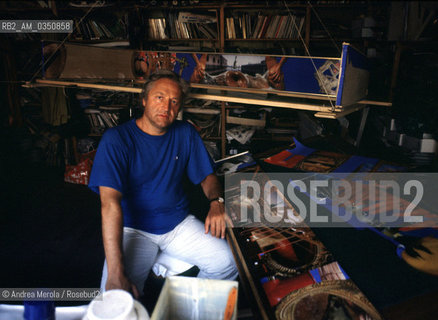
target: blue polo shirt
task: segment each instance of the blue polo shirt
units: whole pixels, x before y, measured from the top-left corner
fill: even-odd
[[[195,184],[199,184],[205,177],[213,172],[213,163],[199,135],[192,125],[184,121],[175,121],[164,135],[158,136],[152,136],[142,131],[133,119],[119,126],[107,130],[100,141],[94,161],[89,183],[89,187],[95,192],[99,192],[99,186],[111,187],[122,193],[122,207],[125,226],[156,234],[163,234],[170,231],[180,223],[189,213],[187,196],[182,186],[182,180],[185,174]]]

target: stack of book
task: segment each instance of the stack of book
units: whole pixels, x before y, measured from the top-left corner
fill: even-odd
[[[292,15],[268,15],[260,14],[256,16],[245,13],[241,16],[235,17],[226,17],[226,34],[228,39],[299,39],[299,35],[301,34],[304,23],[304,17]]]
[[[81,22],[77,19],[74,20],[74,38],[77,40],[106,40],[123,39],[127,38],[127,18],[121,18],[116,21],[110,26],[105,25],[105,24],[95,20],[90,19],[81,21]]]
[[[87,115],[90,126],[90,133],[93,135],[101,135],[106,129],[114,127],[120,124],[122,120],[121,117],[122,110],[124,110],[124,106],[101,106],[98,108],[88,108],[83,111]]]
[[[170,14],[165,18],[148,18],[148,33],[149,39],[155,40],[172,39],[217,39],[217,27],[216,18],[211,16],[185,12],[181,12],[178,14]]]

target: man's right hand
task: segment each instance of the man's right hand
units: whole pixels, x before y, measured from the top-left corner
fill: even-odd
[[[123,216],[121,206],[122,195],[118,190],[108,187],[100,186],[99,189],[100,193],[102,216],[102,229],[103,241],[108,270],[108,278],[105,287],[106,290],[115,289],[122,289],[131,293],[137,299],[139,296],[138,290],[125,274],[123,264],[122,244],[123,232]]]
[[[116,276],[109,276],[108,274],[108,278],[105,287],[106,290],[117,289],[121,289],[131,293],[134,297],[135,299],[139,299],[139,294],[138,290],[134,284],[124,275]]]

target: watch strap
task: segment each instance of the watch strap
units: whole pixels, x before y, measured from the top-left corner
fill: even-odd
[[[213,199],[210,199],[209,201],[210,203],[214,201],[217,201],[221,203],[224,203],[224,198],[222,197],[217,197]]]

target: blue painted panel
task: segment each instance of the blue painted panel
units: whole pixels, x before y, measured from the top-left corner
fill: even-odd
[[[145,56],[151,69],[157,69],[167,67],[180,74],[186,81],[212,85],[254,88],[262,90],[275,90],[326,95],[335,95],[337,88],[340,62],[339,58],[328,59],[290,56],[277,57],[265,56],[210,53],[206,54],[149,52]],[[194,81],[192,75],[196,71],[197,63],[203,67],[204,73]],[[234,85],[230,84],[229,78],[235,79]],[[172,63],[162,62],[166,59],[170,59]],[[159,57],[155,61],[152,57]]]

